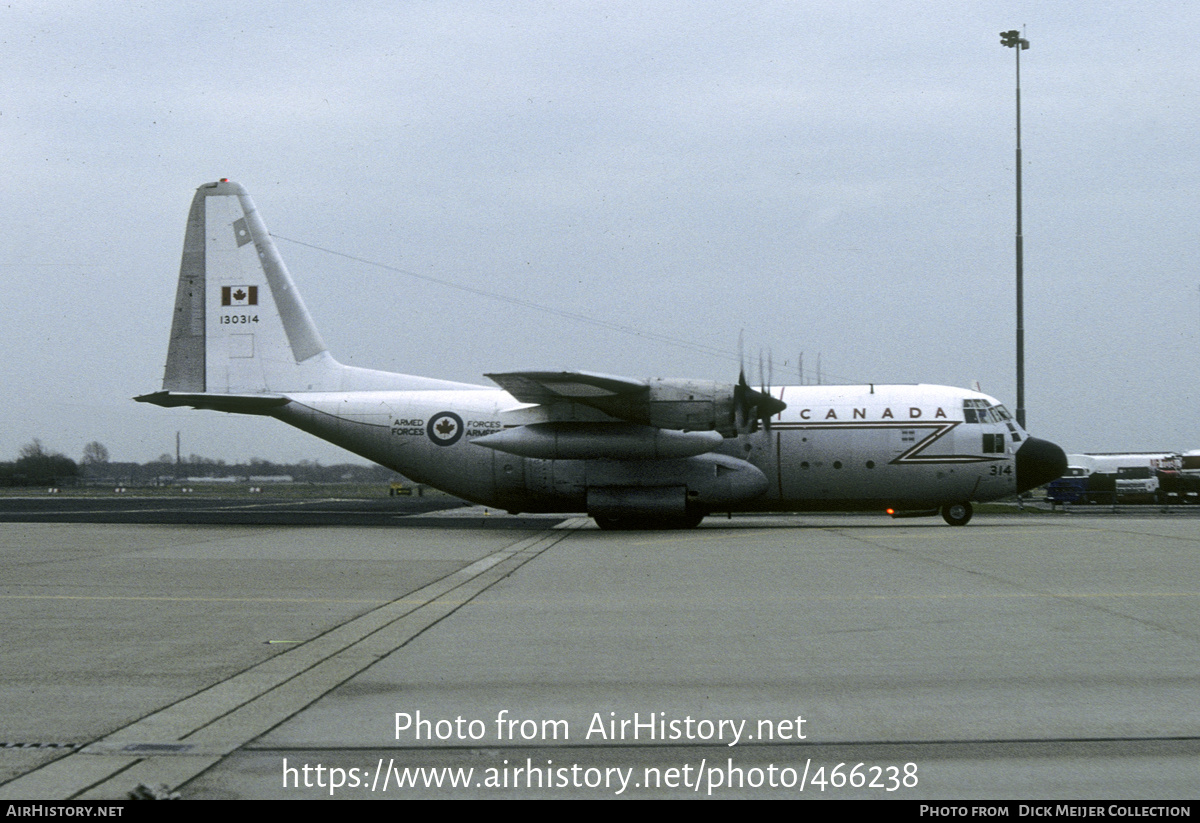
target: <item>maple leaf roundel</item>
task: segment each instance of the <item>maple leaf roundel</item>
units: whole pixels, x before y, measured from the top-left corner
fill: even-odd
[[[461,437],[464,431],[464,425],[461,417],[453,412],[445,411],[433,415],[429,420],[426,427],[427,433],[432,442],[440,446],[450,446],[457,442]]]

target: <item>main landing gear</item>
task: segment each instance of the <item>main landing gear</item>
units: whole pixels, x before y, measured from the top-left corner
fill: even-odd
[[[952,526],[964,526],[971,520],[973,513],[973,509],[969,501],[955,504],[949,504],[942,507],[940,512],[945,522]]]

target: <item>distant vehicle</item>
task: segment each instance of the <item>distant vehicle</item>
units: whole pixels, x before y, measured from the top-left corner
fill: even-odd
[[[1189,452],[1185,455],[1168,452],[1147,453],[1087,454],[1069,454],[1067,474],[1047,485],[1047,501],[1054,503],[1091,503],[1110,504],[1116,502],[1168,503],[1177,502],[1200,502],[1200,452]]]
[[[1149,466],[1132,466],[1119,468],[1116,473],[1115,484],[1115,494],[1118,502],[1157,502],[1161,485],[1158,478],[1156,469]]]
[[[1093,453],[1068,455],[1068,473],[1073,469],[1082,469],[1085,475],[1100,473],[1115,475],[1119,468],[1126,467],[1148,466],[1154,468],[1167,467],[1176,463],[1180,457],[1176,452],[1158,452],[1124,453]]]
[[[1160,483],[1159,502],[1170,504],[1175,503],[1195,504],[1200,503],[1200,474],[1187,471],[1159,470],[1157,474]]]
[[[1046,488],[1047,492],[1046,500],[1053,504],[1080,503],[1087,502],[1088,491],[1090,476],[1086,469],[1078,466],[1069,466],[1065,475],[1050,482]]]

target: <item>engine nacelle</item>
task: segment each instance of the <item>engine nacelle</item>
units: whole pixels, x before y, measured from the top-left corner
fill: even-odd
[[[504,410],[509,424],[608,422],[619,421],[679,432],[715,431],[726,437],[735,437],[740,432],[755,430],[759,420],[767,420],[783,411],[787,404],[767,392],[752,389],[742,375],[737,384],[697,380],[659,378],[637,381],[590,373],[552,372],[515,372],[488,375],[519,401],[530,405]],[[603,416],[596,416],[592,410],[601,412]]]
[[[649,382],[649,391],[647,397],[647,421],[651,426],[690,431],[715,431],[732,436],[735,432],[735,410],[734,385],[709,381],[678,379],[654,379]]]
[[[749,425],[754,421],[771,417],[786,409],[786,404],[780,399],[753,389],[743,381],[736,385],[706,381],[670,379],[655,379],[648,382],[645,404],[650,425],[674,429],[716,431],[727,437],[735,436],[741,427]]]

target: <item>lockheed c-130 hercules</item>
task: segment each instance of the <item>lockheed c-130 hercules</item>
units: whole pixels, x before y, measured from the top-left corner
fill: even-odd
[[[692,527],[713,512],[880,511],[903,517],[939,513],[951,525],[965,525],[972,516],[972,504],[1021,493],[1062,475],[1067,465],[1062,448],[1028,435],[997,400],[975,391],[933,385],[789,386],[755,390],[742,375],[735,384],[685,379],[630,379],[587,372],[527,371],[487,375],[499,388],[344,366],[329,353],[250,197],[241,185],[224,180],[199,187],[190,209],[162,390],[135,399],[159,405],[271,416],[449,494],[510,512],[588,513],[603,528]]]

